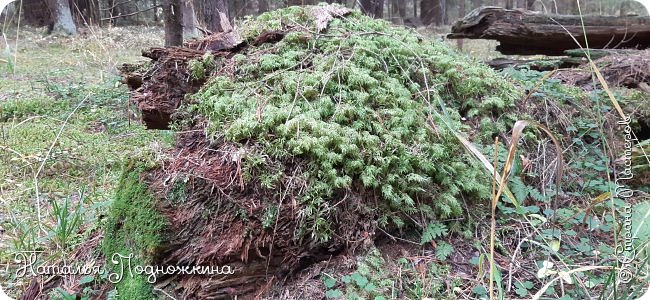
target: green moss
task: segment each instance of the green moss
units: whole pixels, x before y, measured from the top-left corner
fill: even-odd
[[[453,133],[468,129],[460,121],[463,115],[480,119],[504,113],[519,95],[512,84],[487,67],[452,50],[443,43],[421,40],[415,32],[364,16],[358,12],[331,21],[325,34],[316,34],[309,7],[292,7],[264,14],[245,22],[243,36],[249,40],[266,29],[281,29],[289,31],[281,42],[249,48],[248,59],[236,58],[237,70],[233,76],[213,77],[195,97],[198,103],[193,109],[209,119],[208,132],[215,140],[224,135],[227,141],[257,144],[244,159],[245,164],[254,163],[256,157],[266,157],[256,174],[274,174],[278,164],[299,158],[308,166],[296,175],[309,184],[298,197],[306,205],[302,213],[313,236],[326,241],[330,234],[329,219],[333,214],[331,204],[341,193],[351,189],[360,190],[383,200],[379,204],[382,217],[379,222],[382,227],[391,222],[399,226],[405,223],[399,215],[421,213],[428,218],[456,216],[461,213],[460,193],[469,193],[487,198],[489,190],[479,166],[473,166]],[[491,133],[506,127],[494,125],[489,128]],[[427,124],[430,119],[436,126],[434,131]],[[265,180],[271,185],[280,186],[272,180]],[[313,28],[297,32],[295,28]],[[267,186],[273,191],[283,190]]]
[[[132,266],[150,264],[152,256],[163,240],[162,231],[166,225],[165,218],[156,211],[156,201],[145,184],[141,182],[140,175],[146,168],[131,162],[126,166],[118,185],[116,196],[107,219],[102,249],[107,259],[107,265],[112,266],[111,259],[114,254],[118,253],[124,256],[135,255],[131,262]],[[147,282],[145,276],[133,273],[133,278],[125,270],[123,278],[116,286],[121,299],[149,299],[153,298],[152,285]]]
[[[118,299],[123,300],[145,300],[156,299],[153,293],[153,288],[151,284],[147,282],[145,276],[141,275],[134,274],[134,277],[126,276],[124,277],[117,286],[117,291]]]
[[[197,80],[204,80],[210,73],[214,71],[217,65],[218,61],[215,60],[214,55],[213,57],[209,51],[204,56],[199,59],[194,59],[189,61],[188,66],[191,73],[192,79]]]

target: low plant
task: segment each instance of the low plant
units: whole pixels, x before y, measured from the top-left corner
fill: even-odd
[[[72,203],[70,197],[63,198],[62,204],[55,201],[51,201],[52,211],[52,216],[55,220],[55,225],[49,228],[55,242],[59,248],[64,250],[71,246],[71,240],[77,235],[81,225],[84,223],[83,218],[83,208],[84,192],[83,190],[79,192],[79,197],[77,204]]]

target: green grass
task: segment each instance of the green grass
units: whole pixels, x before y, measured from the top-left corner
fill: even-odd
[[[139,61],[139,50],[144,47],[160,45],[161,41],[149,38],[156,29],[144,28],[105,29],[85,37],[65,38],[41,37],[39,32],[28,29],[20,32],[16,64],[11,68],[5,64],[0,65],[0,204],[0,225],[5,232],[0,238],[0,262],[4,264],[12,260],[16,251],[33,250],[44,251],[39,256],[40,261],[47,262],[71,255],[101,228],[101,218],[111,205],[124,163],[128,158],[147,157],[160,153],[171,135],[166,132],[147,131],[133,116],[132,108],[127,105],[128,91],[119,81],[116,63]],[[15,271],[0,274],[3,286],[13,296],[29,282],[24,278],[15,278]],[[40,203],[41,219],[37,215],[37,203]],[[15,43],[15,35],[7,38]]]

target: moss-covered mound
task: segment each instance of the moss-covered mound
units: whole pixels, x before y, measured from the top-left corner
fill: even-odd
[[[241,33],[243,42],[229,49],[211,48],[219,36],[188,44],[186,48],[155,49],[150,77],[145,78],[136,100],[147,98],[147,106],[156,110],[156,101],[178,87],[175,82],[160,79],[172,78],[205,83],[197,93],[191,89],[185,91],[189,99],[174,115],[174,128],[179,129],[176,147],[161,157],[160,168],[149,172],[158,210],[167,221],[164,244],[142,261],[168,265],[232,266],[236,274],[211,276],[204,274],[171,275],[164,280],[179,298],[187,299],[261,295],[270,288],[265,282],[281,279],[347,250],[353,252],[370,244],[379,235],[405,235],[418,241],[424,228],[434,220],[461,214],[461,200],[488,199],[489,180],[459,145],[455,133],[490,141],[495,132],[505,131],[517,94],[513,85],[483,65],[455,52],[440,42],[423,39],[413,32],[335,5],[279,9],[245,21]],[[159,101],[163,109],[169,101]]]
[[[194,98],[198,103],[191,108],[208,119],[207,130],[212,141],[226,140],[243,146],[247,179],[256,178],[267,188],[283,195],[290,180],[304,182],[304,188],[292,190],[302,205],[300,212],[304,222],[299,233],[310,233],[324,242],[331,237],[330,217],[351,190],[363,196],[361,201],[374,203],[379,211],[379,226],[405,224],[405,214],[416,216],[421,225],[438,215],[447,217],[461,213],[460,194],[465,193],[483,198],[488,195],[487,182],[479,169],[471,163],[453,133],[469,131],[460,119],[467,118],[482,126],[481,137],[489,137],[498,130],[504,131],[503,122],[493,121],[513,105],[518,95],[513,86],[487,67],[451,50],[444,43],[422,39],[415,32],[352,12],[341,15],[339,11],[310,7],[292,7],[264,14],[244,24],[244,38],[252,41],[266,31],[277,31],[285,36],[279,42],[259,45],[233,57],[234,72],[218,72]],[[334,17],[322,32],[317,29],[321,15],[330,13]]]

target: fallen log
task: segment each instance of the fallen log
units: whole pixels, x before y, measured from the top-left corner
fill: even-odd
[[[452,26],[452,33],[447,36],[452,39],[464,38],[473,39],[492,39],[500,42],[496,49],[500,52],[507,55],[531,55],[535,54],[552,55],[563,55],[565,50],[578,48],[577,42],[586,47],[585,35],[590,48],[601,49],[620,49],[624,48],[645,49],[650,47],[650,17],[627,16],[623,17],[607,16],[583,16],[584,24],[584,32],[580,16],[543,14],[529,11],[504,9],[497,7],[481,7],[471,12]]]
[[[650,50],[630,52],[629,51],[619,54],[615,53],[593,61],[610,87],[624,87],[632,89],[638,89],[647,93],[650,82]],[[563,83],[579,87],[586,91],[590,91],[600,87],[600,83],[592,79],[592,72],[589,65],[585,65],[578,69],[560,70],[553,75],[553,78],[561,80]]]
[[[569,50],[564,50],[565,55],[572,57],[581,58],[587,58],[589,55],[593,60],[601,58],[606,56],[613,55],[634,55],[641,52],[638,50],[620,49],[621,50],[613,49],[589,49],[589,52],[585,49],[573,49]]]
[[[586,59],[567,57],[568,58],[556,59],[528,60],[520,60],[504,58],[498,58],[484,62],[493,69],[498,70],[502,70],[509,67],[518,68],[528,68],[537,71],[551,71],[556,69],[573,68],[578,67],[587,62]]]

